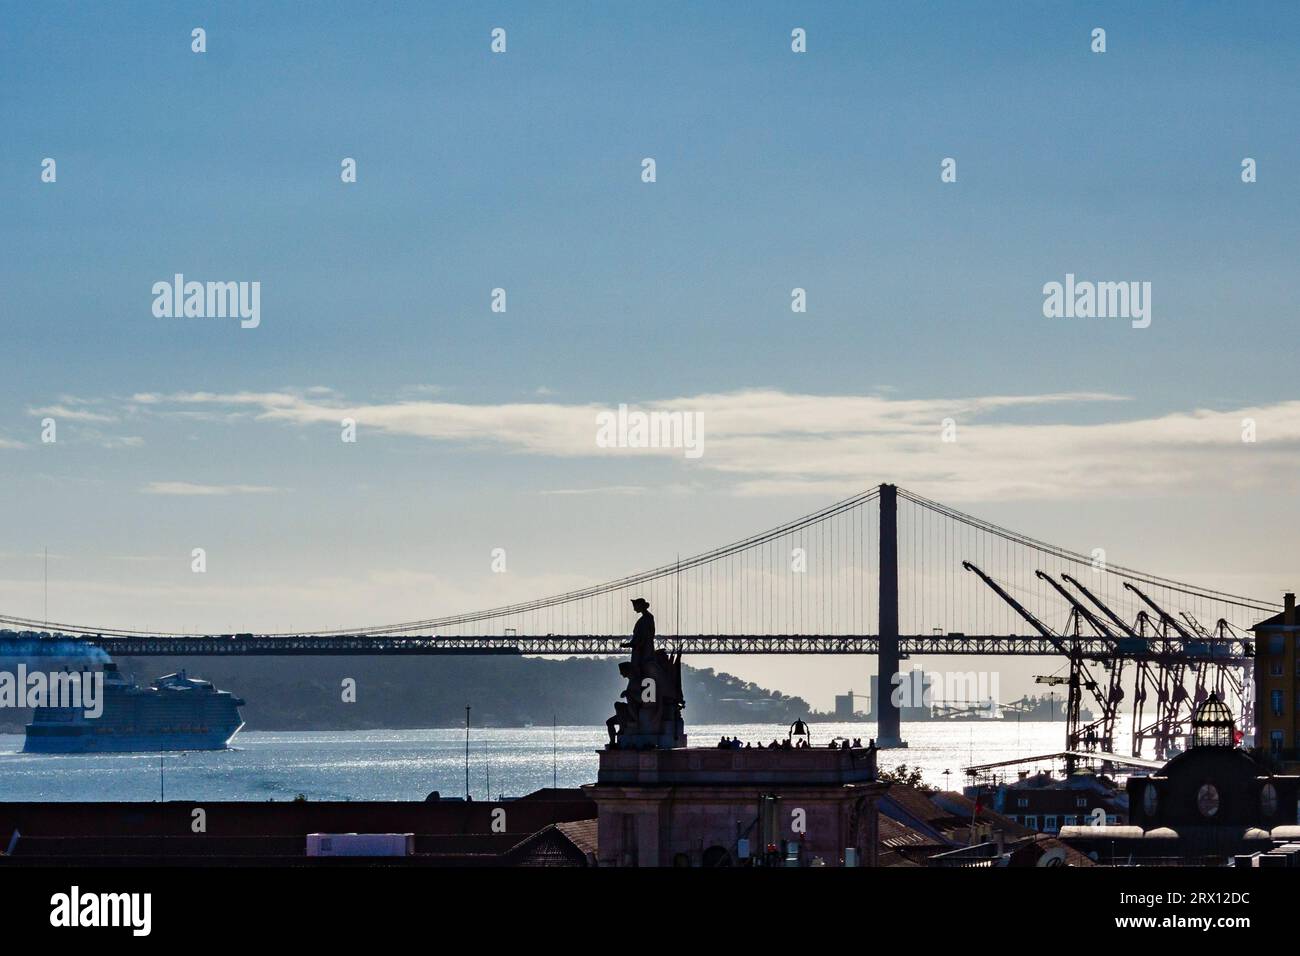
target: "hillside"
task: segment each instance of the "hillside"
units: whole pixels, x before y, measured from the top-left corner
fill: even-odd
[[[556,660],[507,656],[450,656],[442,657],[286,657],[120,659],[120,670],[142,682],[181,668],[245,699],[246,730],[315,730],[400,729],[463,725],[466,703],[473,706],[473,723],[480,726],[518,726],[534,724],[601,725],[613,713],[613,703],[623,688],[614,659],[575,658]],[[808,703],[709,669],[683,668],[687,724],[791,721],[809,714]],[[0,732],[21,732],[29,711],[0,710]],[[349,704],[342,701],[342,682],[346,677],[356,681],[356,701]]]

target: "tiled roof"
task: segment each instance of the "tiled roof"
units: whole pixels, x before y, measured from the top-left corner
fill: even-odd
[[[1094,861],[1067,843],[1057,838],[1039,834],[1034,840],[1026,840],[1024,844],[1013,849],[1011,865],[1035,865],[1042,854],[1058,849],[1064,851],[1064,865],[1074,867],[1095,866]],[[1036,844],[1037,852],[1033,851]]]
[[[909,867],[922,866],[927,858],[935,853],[949,848],[949,844],[937,837],[909,826],[881,813],[878,819],[879,846],[877,863],[883,867]]]
[[[1251,626],[1250,630],[1256,630],[1266,628],[1285,627],[1285,612],[1280,612],[1270,617],[1262,620]]]
[[[595,820],[554,823],[521,840],[504,854],[502,860],[509,865],[529,867],[548,866],[581,866],[593,864],[595,860],[597,825]]]
[[[596,854],[598,843],[597,839],[598,827],[597,820],[590,820],[556,823],[555,828],[562,833],[583,853]]]
[[[1027,836],[1037,831],[1022,825],[982,804],[975,820],[976,824],[986,824],[1003,831],[1007,836],[1014,837]],[[934,795],[933,799],[941,806],[962,817],[967,824],[971,821],[974,811],[974,801],[963,794],[950,791],[945,791]]]
[[[887,816],[881,815],[878,822],[879,838],[882,847],[916,846],[921,845],[942,846],[931,837],[907,826]]]
[[[886,798],[916,820],[924,822],[935,822],[944,820],[952,816],[950,812],[939,807],[924,793],[910,786],[895,783],[891,785],[886,794]]]

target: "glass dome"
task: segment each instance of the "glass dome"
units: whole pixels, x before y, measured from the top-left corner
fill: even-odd
[[[1233,747],[1236,743],[1235,726],[1230,708],[1215,694],[1211,694],[1198,708],[1192,720],[1192,747]]]

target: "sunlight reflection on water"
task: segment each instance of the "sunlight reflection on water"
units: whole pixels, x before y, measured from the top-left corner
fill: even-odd
[[[161,761],[167,800],[287,800],[300,793],[317,800],[419,800],[435,789],[450,797],[465,793],[465,736],[463,729],[332,732],[247,732],[237,735],[233,750],[166,754]],[[597,765],[596,751],[605,741],[604,727],[559,727],[537,727],[471,729],[470,784],[475,799],[487,799],[489,775],[492,795],[517,796],[552,784],[552,773],[561,788],[593,782]],[[0,735],[0,800],[156,800],[159,796],[159,754],[23,755],[20,735]],[[881,767],[920,767],[927,783],[958,790],[963,783],[961,769],[969,764],[1053,753],[1063,748],[1064,723],[959,722],[904,724],[909,749],[881,752]],[[724,733],[755,743],[785,737],[786,725],[687,725],[692,745],[713,746]],[[861,737],[864,744],[876,729],[871,723],[812,723],[813,744],[824,744],[835,736]]]

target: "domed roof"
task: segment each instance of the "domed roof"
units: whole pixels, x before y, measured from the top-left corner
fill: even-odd
[[[1232,712],[1226,703],[1219,699],[1218,694],[1211,694],[1198,708],[1191,722],[1192,732],[1192,747],[1232,747],[1236,744],[1235,727]]]

